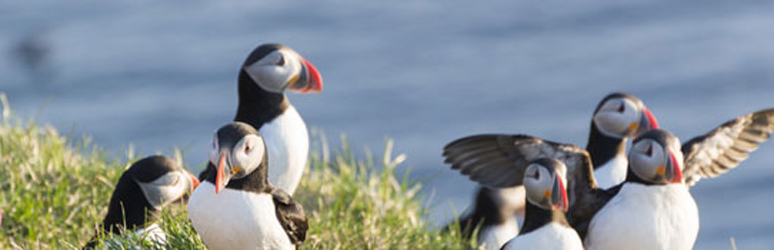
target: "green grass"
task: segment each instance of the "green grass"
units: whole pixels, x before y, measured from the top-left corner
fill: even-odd
[[[128,151],[128,162],[105,152],[85,138],[77,141],[60,135],[54,128],[21,121],[12,114],[4,96],[0,92],[3,108],[0,124],[0,206],[3,210],[2,228],[0,232],[0,249],[72,249],[80,247],[94,235],[95,229],[104,217],[112,190],[122,171],[137,159]],[[397,177],[395,172],[406,157],[405,155],[392,156],[392,142],[388,140],[382,157],[377,162],[369,153],[362,157],[355,156],[343,137],[342,149],[331,153],[324,136],[315,136],[309,168],[294,198],[303,204],[308,216],[310,227],[303,249],[467,249],[475,243],[460,240],[458,230],[442,231],[432,228],[427,218],[428,208],[422,206],[420,194],[421,185],[405,177]],[[184,206],[173,206],[164,211],[161,224],[167,234],[168,242],[166,249],[204,249],[188,220]],[[137,237],[118,237],[116,248],[127,248],[144,244]],[[157,248],[146,244],[143,248]]]

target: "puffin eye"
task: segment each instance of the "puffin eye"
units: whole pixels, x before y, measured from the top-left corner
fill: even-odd
[[[622,102],[618,108],[617,110],[619,113],[623,113],[625,110],[625,104]]]
[[[538,170],[536,170],[532,176],[529,176],[535,179],[539,179],[540,177],[540,171]]]
[[[251,150],[251,149],[250,145],[246,145],[245,148],[245,154],[248,154]]]
[[[653,146],[651,145],[649,145],[645,152],[648,157],[652,157],[653,155]]]
[[[285,62],[284,56],[280,55],[279,58],[278,63],[277,61],[277,66],[284,66]]]

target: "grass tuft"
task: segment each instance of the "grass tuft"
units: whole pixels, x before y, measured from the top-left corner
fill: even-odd
[[[22,122],[13,115],[4,94],[0,93],[3,110],[0,125],[0,206],[3,210],[2,228],[0,232],[0,249],[77,249],[93,237],[106,212],[111,193],[121,173],[135,160],[131,147],[124,153],[131,160],[125,161],[110,157],[86,138],[77,141],[60,136],[54,128]],[[400,178],[396,176],[396,170],[407,157],[402,154],[393,157],[391,140],[387,141],[383,155],[377,163],[368,152],[364,158],[356,157],[343,136],[342,149],[331,153],[325,136],[316,136],[320,139],[314,143],[308,170],[294,198],[305,206],[310,226],[303,249],[470,249],[473,243],[459,239],[459,229],[444,231],[432,228],[427,219],[428,208],[422,206],[419,194],[421,184],[406,178],[407,174]],[[126,236],[122,237],[104,236],[102,243],[112,248],[129,249],[137,247],[144,249],[205,249],[187,218],[185,206],[170,206],[161,215],[161,226],[167,234],[168,245],[160,247],[143,241],[140,237]],[[180,159],[180,151],[173,158]]]

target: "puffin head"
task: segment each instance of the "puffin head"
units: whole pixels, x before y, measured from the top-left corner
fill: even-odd
[[[276,93],[282,93],[286,90],[302,93],[316,93],[322,91],[322,79],[320,74],[316,68],[308,61],[302,57],[295,51],[288,47],[278,44],[263,44],[254,49],[245,60],[241,69],[258,87],[266,91]]]
[[[639,178],[649,183],[660,185],[683,182],[682,174],[683,156],[680,147],[680,143],[679,139],[666,130],[651,130],[637,137],[633,142],[629,157],[630,170]]]
[[[145,198],[153,208],[158,210],[170,203],[177,201],[185,201],[188,194],[192,193],[199,183],[198,179],[194,175],[180,167],[176,162],[169,158],[162,156],[149,156],[133,164],[123,175],[129,178],[121,178],[121,181],[133,181],[139,186]]]
[[[632,95],[621,93],[612,93],[604,98],[599,104],[596,109],[593,116],[593,123],[600,132],[607,136],[615,138],[623,138],[632,136],[636,136],[646,131],[653,129],[658,129],[658,123],[653,115],[640,99]]]
[[[568,203],[566,185],[566,175],[567,169],[564,163],[555,159],[542,158],[530,163],[524,174],[523,183],[526,193],[527,201],[534,205],[547,210],[557,209],[566,212],[568,209]]]
[[[239,122],[235,122],[221,127],[216,133],[213,139],[209,155],[210,162],[216,169],[215,177],[216,195],[229,184],[230,179],[242,179],[266,163],[266,149],[264,141],[260,134],[251,126],[245,123]]]

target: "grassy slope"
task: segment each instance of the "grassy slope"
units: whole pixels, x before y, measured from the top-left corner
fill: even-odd
[[[4,97],[0,94],[3,104],[2,120],[0,125],[0,206],[3,210],[2,230],[0,234],[0,248],[48,249],[77,248],[93,236],[95,228],[104,216],[112,189],[123,169],[131,163],[112,158],[87,141],[74,146],[72,140],[61,136],[52,127],[21,123],[11,115]],[[358,161],[346,145],[331,158],[324,137],[314,147],[309,170],[294,198],[302,202],[311,223],[304,249],[466,249],[471,243],[460,240],[456,231],[442,232],[430,228],[426,218],[427,209],[421,205],[421,198],[417,196],[421,186],[404,178],[398,180],[394,171],[406,156],[391,157],[391,141],[387,146],[381,161],[373,162],[371,156]],[[184,205],[165,210],[162,224],[168,235],[169,247],[176,249],[195,249],[203,247],[187,219]],[[125,246],[141,244],[137,239],[122,238],[117,241]]]

